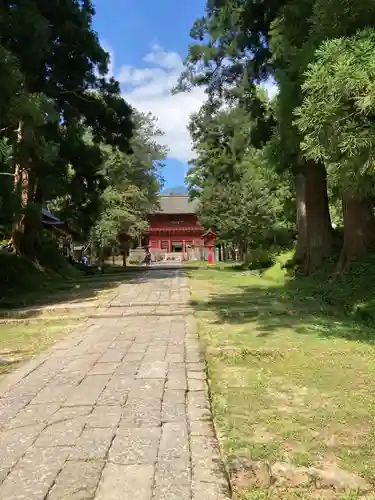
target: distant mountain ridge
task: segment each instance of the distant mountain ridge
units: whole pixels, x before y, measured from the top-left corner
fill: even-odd
[[[161,193],[163,195],[184,195],[184,196],[188,195],[188,191],[187,187],[183,186],[175,186],[177,187],[168,188],[164,189]]]

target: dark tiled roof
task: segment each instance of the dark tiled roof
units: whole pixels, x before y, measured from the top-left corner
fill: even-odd
[[[167,196],[160,196],[159,198],[160,210],[156,210],[157,213],[174,214],[193,214],[197,212],[197,200],[189,200],[189,196],[177,195],[169,195]]]
[[[45,217],[48,221],[59,222],[63,222],[61,221],[47,209],[46,208],[42,208],[41,212],[43,217]]]

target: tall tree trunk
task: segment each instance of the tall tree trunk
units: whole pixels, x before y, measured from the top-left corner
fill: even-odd
[[[20,197],[21,205],[14,215],[13,232],[13,240],[17,252],[33,260],[36,259],[38,235],[41,228],[41,219],[40,212],[35,210],[28,210],[29,205],[35,201],[35,196],[37,188],[37,180],[36,173],[31,169],[26,167],[22,167],[18,165],[16,169],[16,178],[15,182],[19,183],[16,188]]]
[[[31,210],[27,210],[28,205],[35,202],[37,187],[37,176],[35,171],[31,168],[28,171],[28,175],[27,196],[26,211],[23,220],[23,229],[21,243],[22,252],[30,258],[35,259],[37,252],[38,239],[41,228],[41,217],[40,210],[35,207]],[[42,195],[39,189],[40,204],[42,201]]]
[[[239,255],[240,261],[244,261],[246,259],[248,251],[248,247],[247,242],[242,242],[239,246]]]
[[[218,245],[219,263],[220,262],[223,260],[222,257],[222,245],[220,242]]]
[[[302,172],[296,180],[296,194],[298,234],[296,258],[301,265],[304,274],[310,274],[319,267],[322,263],[332,253],[333,233],[329,210],[327,190],[326,171],[323,165],[312,162],[306,162]]]
[[[365,256],[368,251],[374,246],[375,240],[375,226],[372,203],[369,198],[358,198],[345,191],[342,196],[342,201],[344,228],[344,240],[337,268],[338,273],[343,272],[347,265],[354,261],[358,260]]]
[[[236,250],[232,243],[228,250],[228,256],[229,260],[235,261],[236,259]]]
[[[26,213],[29,203],[33,202],[36,188],[36,177],[35,173],[31,172],[29,166],[19,158],[15,166],[14,175],[14,191],[16,206],[13,214],[12,233],[12,244],[17,253],[25,254],[29,257],[34,257],[34,245],[27,241],[30,236],[35,241],[35,217],[31,214]],[[24,123],[20,121],[17,128],[16,137],[14,148],[16,156],[22,157],[21,149],[24,138]]]
[[[305,256],[307,249],[307,219],[306,210],[305,187],[305,175],[299,172],[295,177],[296,210],[297,240],[295,260],[298,265],[303,264]]]
[[[23,177],[24,173],[22,167],[19,162],[16,162],[14,170],[14,184],[13,189],[15,200],[15,208],[13,213],[12,228],[12,241],[13,247],[17,252],[19,248],[19,236],[21,231],[22,223],[21,225],[22,217],[22,210],[24,206],[24,196],[23,183],[24,185]],[[22,141],[23,137],[23,124],[20,120],[17,130],[16,135],[16,140],[13,148],[15,155],[19,154],[20,145]]]
[[[329,210],[327,187],[326,171],[323,165],[310,162],[306,166],[306,202],[307,224],[307,234],[308,252],[305,264],[305,273],[309,274],[322,264],[325,259],[331,255],[333,242],[333,230]]]
[[[25,232],[25,218],[28,201],[28,182],[29,174],[28,169],[24,168],[17,164],[15,171],[15,176],[14,191],[16,200],[15,201],[16,206],[13,214],[12,231],[12,242],[14,250],[18,253],[23,253],[21,247],[21,241]]]

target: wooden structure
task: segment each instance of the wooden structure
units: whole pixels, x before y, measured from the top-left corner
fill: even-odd
[[[212,266],[213,260],[213,253],[212,251],[215,241],[217,235],[212,230],[208,230],[207,232],[202,235],[203,240],[205,245],[208,249],[208,264]]]
[[[74,255],[77,260],[80,260],[82,255],[83,245],[78,245],[74,242],[79,240],[79,232],[65,221],[59,219],[47,209],[43,208],[41,211],[41,221],[44,228],[52,232],[55,236],[59,247],[62,253],[67,257]]]
[[[62,232],[66,232],[63,229],[65,225],[65,222],[59,219],[51,213],[48,209],[44,208],[41,211],[41,218],[43,227],[48,228],[59,228]]]
[[[203,242],[202,237],[205,232],[197,217],[197,202],[189,200],[188,196],[180,195],[171,195],[165,196],[161,195],[159,201],[159,209],[149,216],[149,229],[146,234],[146,245],[150,248],[151,252],[179,253],[186,254],[192,248],[203,247]]]

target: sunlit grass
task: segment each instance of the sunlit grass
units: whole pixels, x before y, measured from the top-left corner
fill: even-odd
[[[104,275],[100,274],[62,281],[50,282],[48,288],[38,288],[33,292],[23,293],[21,289],[18,296],[4,297],[0,303],[0,374],[4,374],[18,367],[20,363],[32,357],[67,335],[79,324],[86,319],[93,307],[99,306],[103,300],[107,300],[119,284],[136,275],[131,273],[112,272]],[[32,306],[29,308],[23,309],[24,306]],[[44,307],[48,305],[48,310]]]
[[[354,320],[347,308],[331,301],[325,302],[319,293],[313,294],[317,286],[322,288],[321,277],[294,282],[278,262],[273,267],[263,274],[231,269],[197,269],[187,271],[199,325],[199,331],[207,356],[213,407],[227,464],[242,456],[272,464],[276,462],[287,462],[299,467],[325,467],[328,463],[359,475],[375,485],[375,434],[374,430],[375,414],[375,360],[371,325]],[[236,490],[237,500],[267,500],[303,498],[307,500],[319,498],[314,491],[296,491],[290,488],[282,492],[269,489]],[[342,295],[342,282],[329,284],[329,296],[333,296],[336,286]],[[349,492],[347,497],[338,493],[330,498],[358,498]],[[354,299],[347,297],[345,304],[354,303]]]
[[[64,320],[58,319],[49,319],[26,323],[11,324],[3,323],[0,324],[0,358],[4,361],[0,366],[0,374],[7,373],[17,367],[21,362],[31,358],[36,354],[58,341],[70,333],[82,320],[71,316],[65,315]]]

